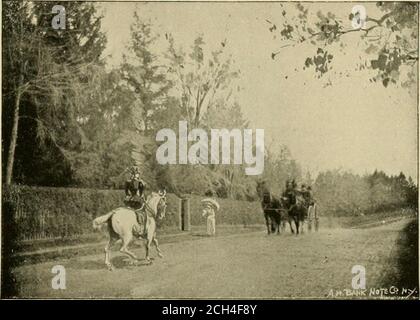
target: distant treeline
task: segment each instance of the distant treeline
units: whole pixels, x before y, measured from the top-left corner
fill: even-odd
[[[390,176],[380,171],[375,171],[374,173],[362,176],[353,174],[348,172],[342,172],[337,170],[324,172],[319,174],[314,184],[314,196],[319,205],[324,215],[332,215],[336,216],[345,215],[358,215],[374,213],[380,211],[388,211],[400,208],[408,207],[417,210],[418,206],[418,187],[409,176],[408,180],[403,173],[394,176]]]

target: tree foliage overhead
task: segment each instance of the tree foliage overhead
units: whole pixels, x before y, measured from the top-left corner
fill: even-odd
[[[303,69],[311,69],[318,78],[330,73],[334,64],[334,59],[337,54],[345,54],[347,47],[345,39],[356,33],[364,51],[355,66],[357,70],[370,69],[376,74],[369,81],[380,82],[385,87],[391,84],[400,84],[405,87],[412,85],[416,80],[418,61],[418,17],[419,7],[417,2],[377,2],[375,13],[366,12],[367,16],[364,20],[362,10],[358,10],[354,13],[349,12],[347,20],[343,19],[335,12],[323,11],[311,12],[307,4],[296,3],[295,8],[284,8],[278,22],[266,20],[270,24],[269,31],[275,35],[276,41],[280,40],[278,51],[271,54],[273,59],[280,55],[286,47],[298,47],[304,44],[311,44],[314,48],[313,54],[307,57],[302,63]],[[355,28],[350,22],[356,21]]]
[[[173,77],[176,87],[178,90],[181,103],[182,111],[186,115],[186,119],[196,128],[200,123],[201,118],[205,112],[213,112],[212,108],[220,101],[227,103],[230,99],[234,91],[233,82],[239,75],[239,71],[234,69],[233,62],[231,57],[226,57],[225,51],[226,41],[221,42],[220,47],[206,54],[204,38],[201,35],[196,38],[187,55],[182,49],[176,47],[175,41],[172,35],[166,35],[169,43],[169,48],[167,56],[170,61],[169,70]]]

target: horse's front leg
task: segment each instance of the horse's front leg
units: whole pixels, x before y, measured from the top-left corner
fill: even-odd
[[[267,233],[269,236],[271,232],[270,228],[271,230],[271,222],[268,216],[266,214],[265,217],[267,229]]]
[[[146,258],[145,256],[146,261],[150,262],[151,260],[149,255],[150,251],[151,244],[152,242],[152,238],[149,238],[149,236],[146,240],[146,244],[145,248],[146,254]]]
[[[299,227],[300,229],[299,218],[297,217],[293,220],[295,220],[296,231],[296,235],[299,235]]]
[[[161,250],[160,250],[158,241],[156,237],[156,233],[153,238],[153,241],[155,245],[158,255],[161,258],[163,258],[163,255]]]
[[[295,233],[293,228],[292,221],[292,217],[291,219],[289,216],[288,221],[292,235],[293,234]]]

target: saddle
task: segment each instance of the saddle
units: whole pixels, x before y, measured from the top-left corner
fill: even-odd
[[[125,200],[124,201],[125,205],[135,210],[143,209],[145,201],[143,197],[138,195],[134,195]]]

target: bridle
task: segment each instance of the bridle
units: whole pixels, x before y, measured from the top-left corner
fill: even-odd
[[[158,218],[161,219],[164,217],[166,208],[167,207],[166,202],[166,191],[164,190],[165,191],[160,191],[156,194],[155,195],[159,197],[159,198],[158,202],[156,206],[156,210],[153,209],[147,202],[146,200],[145,204],[145,211],[151,213],[151,214],[154,218]],[[159,214],[159,212],[163,212],[163,215]],[[161,203],[163,200],[163,206]]]

